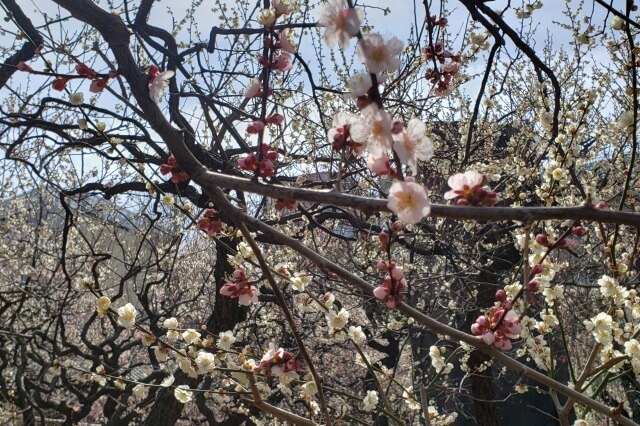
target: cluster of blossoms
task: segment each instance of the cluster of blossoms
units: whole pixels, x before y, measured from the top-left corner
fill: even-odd
[[[613,343],[614,339],[618,339],[622,336],[622,331],[619,326],[618,322],[613,320],[612,316],[604,312],[600,312],[594,317],[589,320],[585,320],[584,324],[587,330],[591,332],[596,342],[600,343],[605,346]]]
[[[536,243],[544,247],[563,248],[568,248],[576,246],[579,243],[575,240],[565,236],[554,242],[549,241],[548,236],[543,233],[538,233],[535,238]],[[587,228],[581,225],[574,225],[569,232],[573,235],[580,238],[588,234],[589,232]]]
[[[296,356],[282,348],[277,349],[271,348],[261,359],[257,365],[253,369],[254,373],[262,373],[267,375],[286,376],[296,379],[298,378],[298,373],[302,368],[301,362],[299,360]]]
[[[278,160],[278,152],[271,149],[270,145],[266,144],[262,144],[261,149],[261,156],[256,153],[252,153],[238,160],[238,165],[240,169],[244,170],[257,172],[258,176],[265,178],[275,176],[275,174],[273,162]]]
[[[288,210],[294,210],[296,209],[298,204],[296,200],[292,199],[278,199],[275,204],[275,208],[277,211]]]
[[[232,298],[238,298],[238,303],[243,306],[248,306],[257,302],[260,292],[256,287],[249,283],[245,270],[242,268],[238,268],[233,273],[233,282],[226,282],[220,290],[220,294]]]
[[[80,62],[78,62],[75,67],[77,75],[57,75],[51,85],[52,89],[59,91],[64,90],[69,80],[73,78],[85,78],[92,81],[91,82],[89,89],[91,93],[101,93],[108,85],[109,80],[118,76],[118,72],[113,70],[108,72],[107,74],[100,74],[85,64]],[[46,75],[51,75],[48,73],[35,71],[31,66],[22,61],[17,64],[18,70],[30,73]]]
[[[329,132],[328,136],[334,150],[341,151],[346,149],[351,155],[361,155],[366,150],[370,151],[367,164],[372,173],[378,176],[397,176],[399,171],[392,168],[392,162],[400,161],[411,169],[415,176],[418,171],[418,162],[430,159],[433,154],[433,146],[426,134],[426,128],[420,119],[412,118],[405,127],[401,121],[393,120],[387,112],[383,110],[378,85],[386,81],[387,75],[398,70],[401,63],[399,57],[403,49],[403,43],[395,37],[386,39],[380,34],[360,34],[359,28],[363,15],[361,11],[348,6],[344,0],[334,0],[326,5],[321,12],[319,24],[325,28],[324,37],[330,47],[340,46],[345,50],[348,46],[351,38],[358,36],[360,40],[358,47],[358,55],[367,68],[368,72],[354,75],[348,83],[352,95],[362,113],[362,117],[340,112],[334,118],[333,127]],[[417,223],[430,212],[430,205],[425,187],[412,180],[395,182],[391,189],[388,207],[404,221],[408,223]]]
[[[402,267],[397,265],[393,262],[389,263],[383,260],[379,260],[377,263],[377,267],[379,271],[388,271],[382,283],[377,286],[373,291],[374,296],[378,299],[386,303],[387,307],[391,309],[395,309],[398,303],[403,301],[407,298],[405,294],[408,288],[407,282],[404,276],[404,271]]]
[[[448,184],[451,189],[444,194],[444,198],[448,200],[460,197],[456,202],[457,205],[486,206],[494,206],[499,200],[498,195],[485,186],[488,182],[488,178],[484,175],[472,170],[450,176],[448,180]]]
[[[512,302],[508,300],[505,290],[498,290],[496,293],[496,300],[500,302],[500,306],[491,307],[486,315],[479,316],[471,327],[471,331],[474,336],[479,336],[486,345],[492,345],[501,350],[510,350],[512,346],[510,339],[514,339],[518,338],[522,329],[519,316],[512,308]]]
[[[205,232],[210,236],[215,236],[222,228],[222,222],[217,216],[217,212],[213,209],[206,209],[203,214],[202,218],[197,222],[197,228]]]
[[[462,63],[460,55],[453,54],[444,48],[443,43],[439,42],[425,48],[425,61],[434,63],[434,68],[427,71],[424,77],[435,86],[435,94],[439,96],[445,96],[450,94],[452,89],[451,85],[453,81],[458,74]],[[443,17],[437,19],[435,15],[430,18],[431,22],[430,28],[433,31],[436,27],[445,28],[447,24],[447,19]],[[436,63],[440,65],[440,69],[437,68]]]
[[[447,363],[443,356],[444,348],[440,348],[434,345],[429,348],[429,355],[431,359],[431,363],[437,373],[442,373],[446,375],[452,371],[453,367],[453,363]]]
[[[178,184],[183,182],[187,182],[190,180],[190,176],[184,171],[180,167],[177,163],[176,158],[171,154],[167,159],[167,163],[160,165],[160,174],[165,175],[171,173],[171,182]]]

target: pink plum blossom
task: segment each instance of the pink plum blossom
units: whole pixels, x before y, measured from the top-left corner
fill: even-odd
[[[390,189],[387,206],[391,211],[397,215],[399,219],[408,224],[415,224],[419,222],[430,213],[430,203],[428,197],[426,188],[422,185],[418,183],[411,177],[407,177],[404,181],[395,181],[392,185]]]
[[[389,158],[386,155],[376,156],[372,154],[368,156],[367,166],[372,173],[377,176],[383,176],[388,175],[393,176],[395,173],[391,166]]]
[[[450,176],[448,180],[448,184],[451,189],[443,195],[446,200],[462,197],[455,202],[459,205],[486,206],[493,206],[499,199],[497,195],[484,186],[487,182],[487,178],[476,171],[472,170]]]
[[[259,363],[253,369],[255,373],[263,373],[267,375],[272,374],[276,376],[287,376],[295,379],[299,378],[298,373],[302,368],[302,365],[296,356],[282,348],[277,349],[273,348],[264,354]]]
[[[358,34],[363,16],[362,10],[349,8],[344,0],[330,0],[321,10],[318,25],[326,29],[323,36],[328,46],[332,48],[339,44],[344,49],[348,48],[350,39]]]
[[[272,0],[271,5],[273,9],[274,9],[277,16],[288,15],[291,13],[291,9],[287,2],[280,0]]]
[[[385,266],[389,267],[389,272],[385,277],[382,283],[373,290],[374,297],[386,303],[387,307],[394,310],[397,307],[398,303],[404,301],[406,298],[405,294],[408,287],[404,274],[403,268],[392,263],[388,265],[382,264],[379,260],[377,263],[378,268]]]
[[[52,83],[52,88],[57,91],[61,91],[65,89],[68,79],[63,77],[57,77]]]
[[[471,331],[473,335],[479,337],[485,344],[494,346],[503,351],[510,350],[512,347],[511,339],[517,339],[522,331],[522,327],[519,315],[514,311],[510,309],[510,302],[507,301],[502,304],[503,306],[490,308],[488,314],[479,316],[471,327]]]
[[[402,162],[411,168],[412,173],[414,176],[418,174],[418,160],[423,161],[429,160],[434,155],[433,146],[426,134],[426,127],[422,121],[416,118],[412,118],[409,122],[405,130],[393,135],[394,145],[394,150]]]
[[[357,116],[343,112],[338,112],[334,117],[332,127],[328,133],[328,138],[331,143],[334,150],[339,151],[347,147],[354,155],[360,155],[366,147],[367,137],[366,129],[362,129],[364,125]]]
[[[206,209],[203,214],[203,216],[197,223],[197,228],[206,232],[210,236],[215,236],[222,228],[222,223],[220,219],[216,217],[218,213],[213,209]]]
[[[290,54],[285,52],[278,55],[271,65],[272,65],[273,69],[282,72],[289,70],[292,66],[292,59]]]
[[[284,29],[279,32],[278,37],[278,43],[277,47],[279,47],[282,51],[290,53],[295,55],[297,48],[289,38],[287,29]]]
[[[239,268],[233,272],[233,282],[226,282],[220,290],[220,294],[232,298],[238,298],[238,303],[243,306],[248,306],[257,302],[260,293],[258,289],[249,283],[248,278],[243,268]]]
[[[91,84],[89,90],[93,93],[99,93],[101,92],[107,87],[109,79],[107,78],[101,78],[97,79],[94,79]]]
[[[366,65],[370,73],[377,74],[384,72],[395,72],[400,66],[399,56],[402,52],[403,48],[403,43],[397,38],[393,37],[385,41],[381,35],[377,34],[368,34],[363,37],[362,43],[358,46],[358,52],[361,59]]]

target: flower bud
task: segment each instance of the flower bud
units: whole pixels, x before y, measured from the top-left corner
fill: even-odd
[[[390,229],[392,232],[397,233],[401,231],[402,231],[404,225],[402,222],[402,221],[397,220],[391,224]]]
[[[550,245],[549,241],[546,235],[541,233],[536,235],[535,240],[537,244],[547,247],[551,246]]]
[[[542,265],[538,263],[537,262],[530,270],[530,275],[533,276],[534,276],[541,273],[543,270]]]
[[[381,248],[382,250],[386,250],[388,246],[390,240],[389,235],[385,231],[381,231],[378,237],[380,242]]]

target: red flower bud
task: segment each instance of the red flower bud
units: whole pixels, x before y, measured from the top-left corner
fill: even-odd
[[[571,231],[573,234],[579,237],[582,237],[588,234],[588,229],[583,226],[579,225],[578,226],[574,226]]]
[[[534,276],[541,273],[543,270],[542,265],[538,263],[539,264],[535,264],[530,270],[530,275],[533,276]]]
[[[547,247],[551,246],[550,245],[549,241],[546,235],[541,233],[536,235],[535,240],[537,244]]]
[[[59,91],[63,91],[66,86],[68,80],[67,79],[62,77],[58,77],[53,81],[52,86],[53,89]]]
[[[283,116],[280,114],[272,114],[266,118],[266,122],[270,124],[280,125],[282,124],[284,120],[284,116]]]
[[[20,61],[16,66],[16,68],[20,71],[29,72],[33,72],[33,71],[32,67],[27,64],[23,61]]]
[[[391,224],[390,229],[392,232],[397,233],[401,231],[402,231],[404,225],[402,222],[402,221],[397,220]]]
[[[98,79],[94,79],[91,84],[89,90],[93,93],[99,93],[103,91],[107,86],[108,82],[108,78],[102,78]]]
[[[506,301],[507,299],[507,295],[505,291],[506,290],[500,289],[496,291],[495,295],[495,299],[500,302],[502,303]]]
[[[390,240],[389,237],[389,233],[388,235],[385,231],[381,231],[379,235],[379,240],[381,245],[381,249],[384,250],[386,250],[388,246]]]

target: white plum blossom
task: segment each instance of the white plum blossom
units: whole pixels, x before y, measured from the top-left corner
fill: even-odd
[[[168,357],[169,353],[167,349],[160,347],[155,347],[154,350],[154,354],[158,361],[160,362],[164,362],[168,360]]]
[[[377,404],[379,399],[377,391],[369,390],[367,394],[363,400],[363,405],[362,410],[365,411],[369,412],[375,410]]]
[[[305,290],[307,285],[312,281],[312,277],[309,275],[302,275],[297,273],[292,277],[291,276],[290,280],[295,289],[299,291],[303,291]]]
[[[332,329],[337,330],[342,330],[346,325],[349,319],[349,312],[343,308],[337,313],[332,310],[326,315],[328,324]]]
[[[169,318],[165,319],[163,323],[164,327],[170,330],[174,330],[178,328],[179,325],[177,319],[174,317]]]
[[[430,213],[430,204],[427,193],[426,188],[416,182],[412,178],[408,177],[403,181],[395,181],[390,188],[387,206],[402,221],[409,224],[415,224],[419,222]]]
[[[318,390],[317,386],[315,382],[316,381],[310,381],[305,383],[301,386],[301,387],[300,391],[303,396],[312,396],[316,394]]]
[[[103,317],[108,313],[109,308],[111,304],[111,300],[107,297],[106,296],[102,296],[96,300],[96,309],[98,316],[102,318]]]
[[[358,34],[363,16],[362,10],[349,8],[344,0],[330,0],[321,10],[318,25],[325,28],[323,36],[328,46],[332,48],[339,44],[344,49],[348,48],[350,39]]]
[[[399,56],[402,52],[403,48],[403,43],[398,38],[393,37],[385,41],[383,37],[379,34],[368,34],[363,37],[362,43],[358,46],[358,54],[367,67],[370,73],[377,74],[384,72],[395,72],[400,66]]]
[[[119,324],[125,327],[130,327],[134,325],[136,320],[137,313],[135,308],[130,302],[125,305],[117,309],[118,319]]]
[[[188,344],[192,344],[193,343],[198,339],[199,339],[201,335],[200,333],[193,329],[187,329],[182,333],[182,337],[184,341]]]
[[[625,354],[629,356],[633,370],[638,374],[640,374],[640,342],[636,339],[632,339],[624,343]]]
[[[174,395],[176,399],[177,400],[183,404],[185,404],[191,401],[192,399],[192,393],[187,385],[178,385],[174,390]]]
[[[198,372],[201,374],[205,374],[213,372],[215,369],[215,355],[211,353],[203,351],[199,351],[197,358],[196,356],[195,362],[198,367]]]
[[[218,348],[225,350],[229,350],[230,349],[232,344],[236,341],[236,339],[232,331],[228,330],[229,331],[220,332],[219,334],[219,338],[217,344]]]
[[[624,130],[631,131],[634,121],[634,115],[632,111],[624,111],[620,116],[617,123],[617,127],[622,130]]]
[[[393,135],[394,144],[393,147],[398,156],[403,163],[409,166],[414,176],[418,174],[418,160],[423,161],[429,160],[434,155],[433,144],[426,134],[426,127],[420,119],[416,118],[412,118],[409,122],[406,129],[399,133]]]
[[[197,372],[195,368],[191,359],[186,357],[182,357],[179,361],[178,363],[178,367],[186,374],[190,377],[193,378],[197,378]]]
[[[611,21],[611,28],[618,31],[623,29],[625,27],[625,23],[624,19],[618,16],[614,16]]]
[[[366,336],[364,332],[362,331],[362,327],[360,326],[351,326],[350,325],[348,334],[350,339],[357,345],[362,345],[366,340]]]
[[[258,18],[258,22],[265,27],[272,27],[276,20],[276,14],[275,10],[271,9],[263,9],[260,14]]]
[[[69,99],[71,104],[75,106],[79,106],[80,105],[84,102],[84,96],[82,92],[77,92],[79,93],[73,93],[69,95]]]
[[[612,317],[604,312],[600,312],[589,321],[584,321],[588,331],[591,331],[596,342],[606,345],[612,343],[613,339],[614,324],[617,329],[617,323],[614,323]]]
[[[146,387],[140,384],[137,384],[137,385],[133,387],[132,392],[135,397],[139,399],[143,399],[146,394]]]

